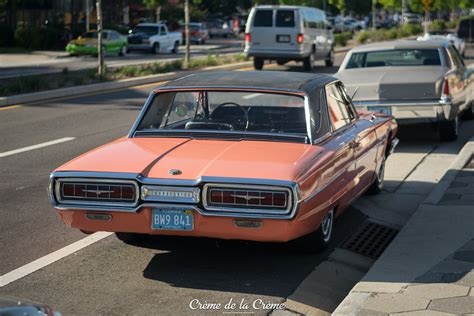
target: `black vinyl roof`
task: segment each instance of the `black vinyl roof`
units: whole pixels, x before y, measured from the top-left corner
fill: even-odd
[[[298,90],[306,92],[307,89],[312,89],[317,87],[321,87],[337,79],[331,76],[311,73],[292,72],[282,71],[221,71],[217,72],[206,72],[198,73],[182,77],[178,79],[169,82],[161,87],[228,87],[251,88],[270,88],[292,90]]]

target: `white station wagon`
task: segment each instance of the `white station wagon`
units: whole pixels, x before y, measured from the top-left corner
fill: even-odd
[[[245,44],[245,54],[249,57],[253,57],[255,69],[259,70],[263,68],[265,60],[276,60],[278,64],[282,65],[291,60],[303,62],[304,70],[311,71],[315,60],[325,60],[326,66],[332,66],[334,59],[334,38],[331,24],[327,21],[325,13],[318,9],[299,6],[283,6],[263,5],[252,8],[246,25]]]

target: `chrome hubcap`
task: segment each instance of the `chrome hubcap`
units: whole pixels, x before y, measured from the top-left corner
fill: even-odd
[[[324,217],[321,225],[322,229],[323,238],[325,242],[329,241],[331,236],[332,231],[333,221],[334,211],[332,210],[330,210]]]
[[[377,178],[379,186],[381,187],[383,185],[384,177],[385,164],[385,160],[384,160],[381,165],[379,171]]]

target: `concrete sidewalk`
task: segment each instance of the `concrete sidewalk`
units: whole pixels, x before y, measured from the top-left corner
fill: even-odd
[[[334,312],[334,315],[444,315],[474,314],[474,166],[471,161],[474,154],[474,136],[463,148],[447,173],[417,210],[387,249]]]

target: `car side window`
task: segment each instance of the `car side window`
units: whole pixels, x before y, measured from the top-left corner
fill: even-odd
[[[350,123],[352,119],[352,115],[348,110],[346,102],[337,85],[333,83],[325,87],[326,95],[326,99],[328,107],[329,116],[334,130],[342,128]]]
[[[120,37],[119,36],[116,32],[110,32],[110,34],[109,38],[112,40],[116,40]]]
[[[164,26],[160,26],[160,35],[167,35],[167,34],[166,30]]]

